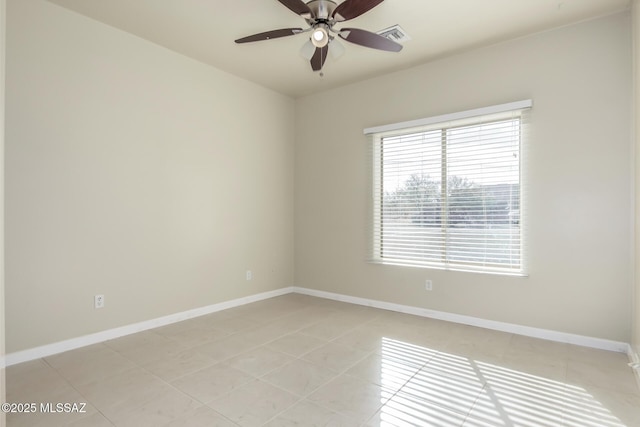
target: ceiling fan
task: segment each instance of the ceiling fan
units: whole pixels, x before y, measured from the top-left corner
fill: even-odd
[[[313,71],[321,71],[326,59],[330,44],[337,50],[343,49],[335,39],[336,35],[349,42],[370,48],[387,51],[398,52],[402,49],[402,45],[372,32],[355,28],[333,29],[336,24],[358,17],[380,4],[384,0],[346,0],[339,4],[331,0],[312,0],[307,3],[301,0],[277,0],[282,4],[303,18],[310,27],[306,29],[294,28],[277,29],[252,35],[235,40],[236,43],[243,43],[274,39],[304,33],[311,33],[310,38],[303,48],[303,53],[309,59]]]

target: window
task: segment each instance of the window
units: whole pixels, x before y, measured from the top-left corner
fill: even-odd
[[[522,139],[524,110],[532,105],[530,100],[422,120],[368,129],[364,132],[373,136],[373,262],[523,275],[523,224]]]

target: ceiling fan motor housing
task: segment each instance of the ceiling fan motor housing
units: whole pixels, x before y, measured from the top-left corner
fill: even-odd
[[[336,9],[337,5],[334,1],[328,0],[312,0],[306,4],[313,13],[314,18],[306,19],[310,26],[318,22],[323,22],[328,23],[333,12]]]

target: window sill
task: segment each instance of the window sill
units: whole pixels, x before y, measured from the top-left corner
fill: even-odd
[[[372,264],[400,267],[404,267],[436,270],[469,273],[488,274],[490,275],[505,276],[527,278],[529,277],[528,273],[523,271],[508,270],[504,269],[480,268],[466,268],[463,266],[457,266],[432,264],[416,263],[400,260],[375,259],[367,261]]]

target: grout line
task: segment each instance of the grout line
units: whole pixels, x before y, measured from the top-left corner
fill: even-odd
[[[255,380],[261,381],[296,397],[298,399],[268,420],[271,421],[301,402],[307,400],[313,404],[322,408],[332,413],[336,413],[351,419],[349,415],[325,407],[321,404],[314,401],[309,400],[308,397],[338,378],[345,376],[375,385],[375,386],[385,390],[393,390],[372,382],[365,378],[346,373],[357,365],[373,355],[382,355],[374,350],[370,350],[337,342],[341,338],[362,328],[381,318],[381,316],[377,315],[357,323],[356,325],[329,340],[304,333],[302,330],[321,323],[330,317],[313,322],[296,329],[287,329],[287,332],[280,334],[276,337],[263,342],[255,346],[230,356],[223,360],[212,359],[213,363],[203,368],[197,369],[191,373],[182,375],[180,378],[186,375],[190,375],[214,365],[227,362],[231,359],[238,356],[255,350],[261,348],[269,349],[286,355],[292,358],[292,360],[259,376],[247,372],[248,375]],[[365,354],[342,370],[335,371],[322,365],[318,365],[323,369],[336,374],[321,384],[305,395],[299,395],[286,390],[279,386],[268,381],[264,377],[296,360],[301,360],[316,365],[316,363],[305,359],[303,357],[330,343],[343,346],[356,348]],[[323,342],[323,343],[299,355],[292,355],[288,353],[268,347],[272,343],[284,337],[296,333],[312,337]],[[416,368],[413,374],[386,399],[376,410],[371,417],[364,421],[365,424],[375,416],[380,409],[403,390],[411,380],[423,370],[427,368],[441,354],[447,355],[447,348],[446,346],[439,350],[433,349],[433,354],[424,362],[420,364],[420,367],[416,367],[402,361],[397,362],[408,367]],[[107,349],[119,355],[132,363],[136,368],[140,369],[194,401],[200,403],[226,419],[229,419],[212,408],[207,404],[193,397],[174,386],[170,382],[159,377],[144,367],[148,362],[137,362],[109,345],[108,341],[101,343]],[[236,335],[240,335],[245,332],[253,331],[257,331],[261,328],[269,325],[291,314],[297,313],[311,307],[316,307],[319,305],[306,303],[304,307],[276,317],[272,318],[263,325],[255,326],[222,337],[209,342],[212,343]],[[43,363],[55,372],[82,397],[86,398],[63,374],[42,356]],[[463,423],[468,419],[484,389],[488,387],[487,381],[483,381],[483,386],[471,405],[466,414],[458,413],[465,417]],[[569,386],[567,378],[568,361],[571,354],[567,354],[564,366],[565,373],[565,377],[562,383],[565,389]],[[178,342],[170,338],[155,331],[157,328],[147,330],[147,331],[169,341]],[[96,410],[100,414],[111,423],[112,421],[96,406],[87,399],[87,402],[91,404]],[[216,398],[217,399],[234,392],[239,388],[244,387],[252,382],[250,381]],[[179,352],[192,350],[200,354],[195,348],[200,347],[197,345],[189,345]],[[456,355],[472,362],[473,357],[466,354]],[[434,402],[429,403],[444,408],[449,411],[453,410]],[[511,334],[509,338],[508,345],[512,343],[515,335]],[[629,349],[628,354],[632,361],[634,360],[632,351]],[[206,328],[216,329],[213,325]],[[122,371],[114,375],[123,375]],[[286,326],[280,326],[284,330]],[[148,402],[140,406],[140,408],[148,403]],[[422,347],[427,348],[425,343]],[[335,312],[340,312],[339,308]],[[563,410],[564,417],[566,411]],[[175,356],[171,353],[170,357]],[[500,360],[504,355],[502,353]],[[434,369],[442,370],[435,367]],[[235,425],[236,423],[230,420]]]
[[[114,425],[111,419],[104,414],[100,408],[99,408],[93,403],[65,376],[56,368],[48,362],[45,358],[41,358],[42,362],[52,370],[70,387],[83,399],[85,403],[89,404],[110,423]],[[94,414],[88,414],[77,419],[80,420],[84,419],[93,415]],[[72,421],[75,422],[76,420]]]

